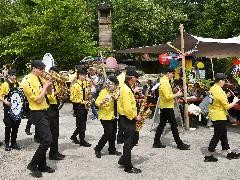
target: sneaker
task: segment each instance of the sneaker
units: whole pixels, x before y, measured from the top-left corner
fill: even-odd
[[[17,150],[21,150],[21,146],[20,146],[16,143],[15,143],[11,145],[11,148]]]
[[[167,146],[162,144],[163,143],[154,143],[152,147],[155,148],[165,148]]]
[[[97,150],[96,146],[94,149],[96,157],[99,158],[101,158],[101,152],[98,150]]]
[[[80,142],[80,146],[87,147],[91,147],[91,144],[85,141],[85,140],[82,142]]]
[[[42,172],[52,173],[56,171],[52,168],[48,166],[43,166],[45,167],[39,167],[39,171]]]
[[[183,143],[183,144],[177,146],[178,149],[183,150],[190,150],[190,145],[186,144]]]
[[[227,155],[227,159],[231,160],[232,159],[239,159],[239,154],[234,152],[229,153]]]
[[[137,174],[142,172],[141,169],[140,169],[133,167],[130,169],[124,169],[125,172],[129,173],[133,173]]]
[[[217,162],[219,160],[217,158],[213,157],[213,155],[209,156],[205,156],[204,158],[204,162]]]
[[[38,178],[42,177],[42,172],[40,172],[37,166],[37,165],[28,164],[27,169],[31,171],[31,175],[34,177]]]
[[[122,155],[122,153],[115,150],[116,151],[109,151],[109,155],[113,155],[120,156]]]
[[[70,138],[74,144],[80,144],[80,141],[75,137],[71,136]]]

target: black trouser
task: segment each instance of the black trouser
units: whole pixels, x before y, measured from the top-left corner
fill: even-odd
[[[72,136],[73,137],[77,137],[78,134],[79,136],[80,142],[83,142],[85,138],[86,124],[87,118],[87,114],[88,112],[83,104],[78,104],[74,103],[73,105],[74,111],[75,116],[76,114],[76,128]]]
[[[5,143],[9,143],[11,138],[11,145],[15,144],[16,142],[18,130],[19,126],[21,122],[21,120],[16,120],[16,121],[12,119],[8,113],[8,108],[4,108],[4,117],[3,121],[5,125]]]
[[[157,128],[154,140],[154,144],[156,144],[160,143],[160,139],[165,126],[168,121],[171,125],[171,130],[175,141],[178,146],[182,144],[184,144],[183,143],[179,136],[178,128],[177,128],[178,126],[176,121],[174,112],[173,108],[163,108],[165,109],[161,109],[160,118],[160,122]]]
[[[216,121],[211,121],[213,122],[214,130],[214,134],[209,144],[208,150],[211,152],[214,152],[217,145],[220,139],[221,142],[222,148],[222,150],[226,150],[230,149],[228,142],[227,134],[227,130],[226,125],[227,127],[227,121],[225,120],[220,120]]]
[[[42,111],[38,110],[34,110],[36,111],[31,111],[31,117],[32,121],[35,126],[37,132],[38,132],[40,139],[40,144],[35,153],[31,161],[32,166],[33,165],[37,165],[40,167],[42,167],[46,165],[46,153],[52,142],[52,136],[50,128],[48,113],[47,109]]]
[[[50,104],[50,108],[48,110],[49,120],[50,124],[50,128],[52,136],[52,142],[50,146],[49,156],[53,156],[57,154],[58,152],[58,145],[59,129],[59,114],[58,105],[52,104]]]
[[[130,120],[125,116],[120,115],[119,118],[120,123],[123,128],[124,132],[124,139],[123,154],[120,158],[118,163],[124,165],[125,169],[131,169],[133,166],[131,160],[131,151],[135,144],[134,143],[136,128],[136,121],[134,120]]]
[[[101,151],[103,147],[104,147],[107,142],[109,143],[109,149],[108,147],[109,152],[113,152],[116,151],[115,144],[117,128],[117,120],[115,119],[113,120],[101,120],[101,123],[104,129],[104,133],[98,143],[96,147],[97,150],[100,151]]]
[[[120,123],[119,119],[117,120],[118,122],[118,130],[117,137],[117,141],[121,143],[122,142],[124,141],[124,133],[123,128]]]

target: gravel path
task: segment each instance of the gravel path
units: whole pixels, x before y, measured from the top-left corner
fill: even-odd
[[[44,173],[42,179],[57,179],[61,180],[68,179],[82,179],[86,180],[91,179],[118,179],[116,180],[134,179],[138,180],[143,179],[169,179],[173,180],[190,179],[214,180],[223,179],[240,179],[240,160],[227,160],[221,153],[221,147],[217,146],[216,156],[220,160],[216,163],[203,163],[204,157],[207,151],[207,146],[214,131],[201,127],[195,131],[185,131],[180,128],[180,135],[184,142],[191,144],[191,150],[187,151],[181,151],[176,148],[171,132],[166,131],[166,135],[162,138],[162,142],[168,146],[164,149],[151,149],[153,141],[154,133],[149,131],[151,124],[150,120],[146,123],[140,134],[140,138],[139,145],[135,147],[132,152],[133,163],[136,167],[141,168],[143,172],[140,174],[127,174],[117,165],[118,157],[107,155],[107,148],[103,148],[103,155],[101,159],[97,159],[94,154],[93,147],[95,146],[103,132],[102,127],[99,121],[89,119],[87,125],[86,138],[93,146],[89,148],[85,148],[71,143],[70,137],[75,127],[75,119],[72,115],[71,108],[71,104],[65,104],[60,113],[60,135],[59,139],[60,147],[60,152],[66,155],[66,159],[62,161],[52,161],[48,160],[48,164],[52,167],[56,169],[56,173],[50,174]],[[18,143],[24,148],[20,151],[13,150],[5,153],[4,146],[0,147],[0,179],[33,179],[26,168],[34,153],[37,147],[33,140],[33,136],[27,136],[24,131],[27,119],[23,119],[19,130]],[[238,128],[230,127],[228,135],[230,147],[238,153],[240,137]],[[0,124],[0,142],[4,137],[4,125],[2,121]],[[117,145],[117,150],[122,151],[122,145]],[[3,118],[1,104],[0,118]],[[34,127],[30,130],[34,133]]]

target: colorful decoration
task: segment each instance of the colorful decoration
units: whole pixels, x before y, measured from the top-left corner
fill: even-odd
[[[170,68],[176,69],[174,68],[177,68],[179,66],[180,62],[177,60],[173,60],[173,58],[170,62],[170,66],[169,64]]]
[[[106,67],[112,69],[114,69],[118,67],[118,65],[116,59],[113,57],[108,57],[106,60]]]
[[[201,69],[204,68],[204,64],[202,62],[198,62],[197,65],[197,67]]]
[[[240,59],[235,58],[234,60],[233,58],[233,64],[236,65],[240,65]]]
[[[164,53],[160,55],[159,56],[159,60],[160,64],[163,64],[168,65],[169,64],[171,60],[175,60],[179,59],[179,54],[175,52],[172,52],[168,53]]]

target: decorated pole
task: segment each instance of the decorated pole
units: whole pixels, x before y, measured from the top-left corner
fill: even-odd
[[[186,129],[189,129],[189,119],[188,112],[187,95],[187,87],[186,82],[187,84],[186,79],[186,70],[185,66],[186,66],[185,60],[184,43],[184,29],[183,24],[180,24],[180,28],[181,40],[181,48],[182,64],[183,79],[183,83],[184,97],[184,103],[185,101],[184,110],[184,116]]]

